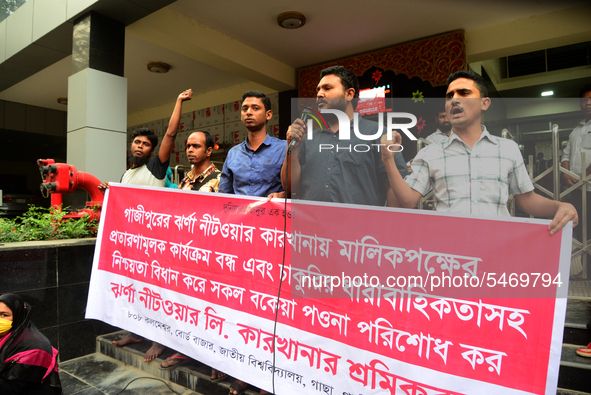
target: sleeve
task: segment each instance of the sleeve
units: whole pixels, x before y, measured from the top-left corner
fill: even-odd
[[[524,163],[523,158],[519,149],[516,143],[512,145],[513,171],[509,175],[509,187],[510,193],[515,194],[513,195],[526,193],[534,190],[534,187],[528,173]]]
[[[167,170],[169,166],[169,159],[163,163],[161,162],[157,154],[153,159],[148,162],[147,166],[151,173],[159,180],[165,179]]]
[[[430,151],[428,146],[419,151],[413,160],[411,166],[412,172],[405,180],[408,186],[425,196],[430,191],[432,187],[429,164],[426,155],[424,154]]]
[[[225,193],[234,194],[233,181],[233,175],[231,170],[229,169],[228,164],[231,160],[232,154],[230,151],[225,161],[222,170],[220,177],[220,181],[218,189],[218,193]]]
[[[574,137],[574,130],[569,137],[568,143],[567,144],[563,151],[562,157],[561,158],[561,162],[567,161],[571,162],[571,151],[573,147],[572,146],[572,141]]]

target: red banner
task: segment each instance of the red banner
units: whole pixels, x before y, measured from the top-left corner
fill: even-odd
[[[112,184],[106,197],[97,242],[86,317],[102,320],[152,339],[254,385],[279,394],[379,394],[386,390],[393,394],[548,394],[556,391],[566,300],[572,228],[551,237],[547,231],[548,221],[506,218],[477,219],[420,211],[319,203],[272,200]]]

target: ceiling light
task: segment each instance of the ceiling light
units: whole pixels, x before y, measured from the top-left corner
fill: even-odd
[[[150,62],[147,64],[147,68],[150,72],[159,73],[167,73],[170,69],[171,66],[165,63],[161,62]]]
[[[57,100],[58,103],[63,105],[67,105],[68,104],[68,100],[67,97],[59,97]]]
[[[541,96],[551,96],[555,93],[552,91],[545,91],[541,93]]]
[[[305,17],[302,13],[295,11],[288,11],[290,12],[285,12],[281,14],[277,17],[277,21],[280,26],[287,29],[296,29],[301,27],[305,25],[306,21]]]

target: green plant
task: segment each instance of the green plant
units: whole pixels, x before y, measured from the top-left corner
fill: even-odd
[[[34,206],[30,206],[29,210],[21,217],[14,219],[0,219],[0,242],[16,242],[40,240],[51,240],[92,237],[96,236],[96,231],[98,224],[98,220],[90,220],[88,216],[78,219],[63,219],[67,212],[53,208],[48,209]]]

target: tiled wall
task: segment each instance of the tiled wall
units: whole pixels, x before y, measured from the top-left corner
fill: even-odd
[[[10,248],[10,243],[0,247],[0,265],[2,272],[0,279],[0,294],[8,292],[20,294],[32,307],[31,317],[36,326],[60,352],[60,360],[64,361],[95,352],[95,336],[119,330],[100,321],[84,319],[95,244],[95,239],[84,239],[67,245],[48,242],[42,246]]]
[[[63,111],[61,111],[8,101],[0,100],[0,129],[5,129],[10,131],[25,132],[40,134],[58,137],[66,137],[66,118],[67,114],[65,105]]]

